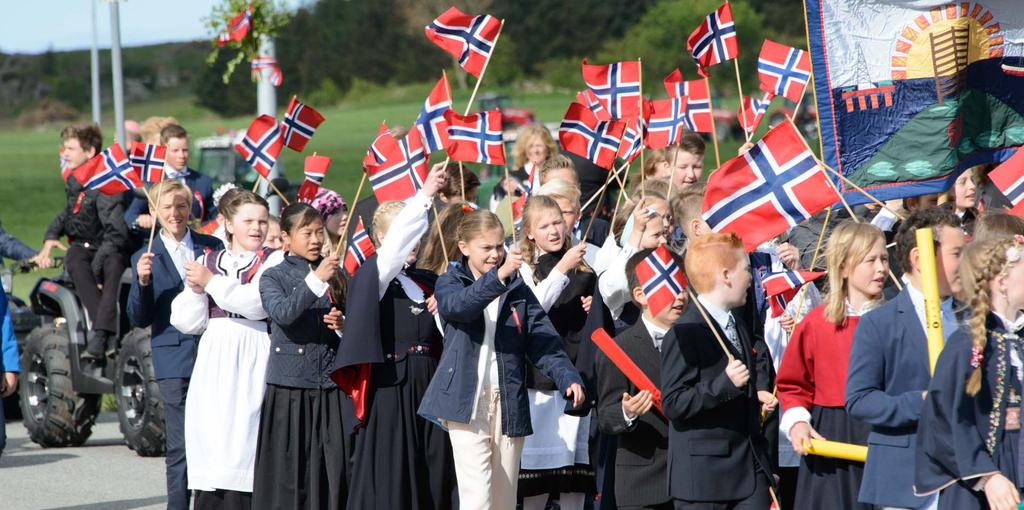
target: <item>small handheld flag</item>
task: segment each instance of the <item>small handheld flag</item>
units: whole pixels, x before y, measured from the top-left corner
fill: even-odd
[[[809,81],[811,72],[809,56],[806,52],[765,39],[758,60],[758,69],[759,85],[762,91],[786,98],[794,102],[799,102]]]
[[[742,128],[749,133],[756,131],[774,96],[771,92],[765,92],[761,99],[755,99],[749,96],[743,96],[741,105],[738,110],[737,117]]]
[[[385,122],[382,122],[380,127],[376,136],[369,146],[363,161],[363,170],[368,173],[372,168],[383,163],[387,154],[391,154],[398,150],[398,145],[397,141],[391,134]]]
[[[831,186],[826,175],[792,123],[786,122],[774,127],[752,148],[744,154],[726,162],[709,176],[702,207],[703,217],[714,232],[733,232],[743,240],[746,249],[749,253],[765,241],[782,233],[838,201],[838,196]]]
[[[501,21],[489,15],[472,16],[463,13],[454,7],[448,10],[425,27],[426,37],[445,51],[457,59],[463,69],[477,78],[481,76],[483,69],[493,50],[501,27]]]
[[[361,217],[360,217],[352,235],[344,260],[344,267],[350,276],[354,276],[357,269],[370,257],[375,254],[375,248],[373,243],[366,231]]]
[[[305,178],[303,183],[300,187],[297,197],[299,201],[312,202],[315,198],[319,190],[331,162],[330,157],[315,155],[305,157],[304,168],[304,172]]]
[[[391,152],[384,154],[385,162],[370,169],[368,176],[375,195],[379,203],[391,200],[404,201],[418,192],[422,187],[428,175],[427,157],[424,150],[417,130],[410,130],[406,136],[396,142]]]
[[[589,88],[585,90],[578,92],[576,99],[578,103],[582,104],[588,107],[597,119],[605,121],[613,119],[612,118],[608,111],[604,108],[598,99]]]
[[[687,40],[687,46],[695,62],[698,72],[701,76],[708,76],[707,67],[729,61],[737,57],[739,53],[735,27],[733,20],[730,3],[726,2],[706,17],[702,23],[691,33]]]
[[[617,155],[625,127],[625,123],[617,120],[607,121],[599,121],[586,106],[573,102],[569,107],[559,129],[559,141],[563,149],[588,159],[598,166],[607,169],[611,168]]]
[[[264,55],[254,57],[251,63],[251,71],[257,76],[261,76],[261,71],[268,68],[270,72],[268,78],[275,87],[279,87],[283,82],[283,74],[279,65],[275,58]]]
[[[246,162],[264,178],[268,177],[283,147],[284,143],[279,124],[274,118],[268,115],[261,115],[252,122],[241,142],[235,145],[236,150],[245,158]]]
[[[426,99],[420,113],[415,122],[416,129],[418,129],[425,149],[428,154],[442,150],[448,145],[448,125],[444,115],[452,106],[450,91],[446,75],[443,75],[435,85]]]
[[[686,109],[686,120],[687,128],[691,131],[706,133],[712,132],[713,121],[710,95],[707,81],[702,79],[687,81],[683,80],[681,72],[677,68],[665,78],[663,82],[670,97],[685,97],[687,102]]]
[[[296,152],[301,152],[313,136],[317,128],[325,119],[323,115],[313,108],[298,101],[294,96],[290,102],[282,122],[283,136],[285,145]]]
[[[625,123],[623,135],[618,151],[618,157],[631,163],[641,152],[645,146],[647,140],[648,132],[647,120],[643,117],[639,115],[634,115],[624,121]]]
[[[636,266],[636,274],[643,293],[647,300],[650,313],[655,316],[673,303],[677,297],[686,292],[688,282],[681,269],[672,256],[666,246],[662,243]]]
[[[97,190],[106,195],[115,195],[119,193],[143,186],[137,172],[130,162],[119,144],[114,144],[103,151],[78,168],[74,170],[75,177],[87,190]]]
[[[826,273],[822,272],[802,271],[788,271],[768,275],[762,279],[762,284],[770,305],[772,318],[777,317],[785,313],[787,304],[792,300],[803,285],[814,281]]]
[[[229,20],[225,32],[218,35],[218,46],[222,47],[233,41],[242,41],[250,31],[252,19],[252,6],[248,5],[245,9]]]
[[[590,65],[585,58],[582,62],[582,73],[584,81],[593,95],[612,118],[621,119],[640,112],[640,61],[626,61],[603,65]]]
[[[988,177],[998,189],[1012,204],[1011,213],[1018,216],[1024,217],[1024,150],[1018,149],[1016,153],[990,172]]]
[[[659,149],[678,143],[683,133],[686,120],[686,108],[687,102],[686,97],[655,100],[652,103],[653,112],[647,127],[647,147],[653,149]]]
[[[460,115],[449,109],[443,114],[447,125],[449,143],[445,148],[451,160],[473,162],[495,165],[506,165],[501,123],[501,111],[497,109],[464,116]]]
[[[143,182],[150,183],[157,183],[163,181],[163,174],[166,157],[167,146],[148,144],[137,142],[133,142],[130,157],[130,162],[140,176]]]

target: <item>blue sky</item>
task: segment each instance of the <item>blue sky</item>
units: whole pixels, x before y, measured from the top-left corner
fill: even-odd
[[[110,16],[108,0],[47,0],[13,1],[3,1],[4,14],[0,17],[0,53],[41,53],[51,47],[55,50],[84,49],[91,47],[92,35],[90,1],[96,1],[97,35],[99,47],[103,49],[110,47]],[[211,37],[202,20],[209,16],[213,5],[219,4],[221,0],[122,0],[120,6],[121,38],[123,46],[137,46],[163,42],[192,40]],[[284,0],[290,8],[310,3],[314,0]]]

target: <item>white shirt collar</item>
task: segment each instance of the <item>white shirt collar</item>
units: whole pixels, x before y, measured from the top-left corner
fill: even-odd
[[[168,164],[165,163],[165,167],[164,171],[166,178],[177,179],[182,179],[186,177],[188,173],[188,167],[180,169],[175,169]]]
[[[647,331],[652,338],[659,338],[663,337],[667,334],[668,330],[660,327],[653,323],[652,321],[648,320],[646,316],[642,315],[641,314],[641,318]]]
[[[184,248],[185,248],[186,252],[193,252],[194,248],[194,244],[192,239],[190,230],[186,230],[186,232],[180,243],[170,236],[165,231],[161,230],[160,235],[161,240],[168,251],[169,252],[173,253],[179,245]]]
[[[699,302],[710,316],[719,326],[724,331],[726,330],[729,320],[732,316],[728,310],[724,310],[711,303],[702,295],[698,294],[697,299]]]
[[[1011,333],[1015,333],[1024,328],[1024,314],[1018,314],[1016,320],[1011,321],[1004,317],[1000,314],[996,312],[992,312],[1001,322],[1001,323],[1006,330]]]
[[[915,309],[922,313],[924,309],[924,297],[922,291],[917,289],[907,278],[905,287],[909,290],[910,297]],[[953,308],[952,297],[946,297],[941,302],[942,313],[953,313]]]
[[[854,309],[850,301],[847,298],[846,303],[846,313],[848,317],[859,317],[876,308],[881,304],[881,300],[873,300],[863,303],[859,310]]]

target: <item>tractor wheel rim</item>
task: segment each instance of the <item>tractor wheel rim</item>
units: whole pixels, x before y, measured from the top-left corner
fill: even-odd
[[[119,406],[126,419],[128,426],[135,430],[141,428],[145,420],[146,410],[146,382],[140,360],[134,356],[127,356],[122,360],[123,368],[120,382],[121,389],[118,395]]]
[[[41,423],[45,418],[45,410],[48,404],[49,388],[45,362],[40,354],[33,354],[29,366],[29,372],[25,389],[27,398],[30,405],[31,417],[35,423]]]

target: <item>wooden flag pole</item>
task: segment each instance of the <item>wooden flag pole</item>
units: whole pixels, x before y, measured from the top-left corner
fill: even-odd
[[[638,82],[639,96],[638,100],[639,110],[638,114],[640,119],[643,119],[643,99],[642,76],[642,58],[637,58],[638,68]],[[640,149],[640,162],[641,184],[641,194],[643,200],[646,196],[645,183],[644,158],[644,146],[642,145]],[[638,129],[638,133],[637,136],[642,136],[642,129]],[[640,128],[640,124],[638,120],[638,128]]]
[[[687,293],[691,302],[698,310],[703,319],[711,330],[713,334],[730,363],[736,359],[729,350],[719,334],[715,324],[710,318],[691,290],[687,287]]]
[[[460,183],[460,188],[462,200],[464,202],[466,202],[465,182],[464,175],[463,162],[459,160],[458,167],[459,165]],[[444,165],[447,166],[447,161]]]
[[[587,226],[580,240],[580,244],[585,243],[591,229],[597,216],[597,208],[595,207],[594,215],[593,213]],[[597,200],[599,205],[606,192],[608,185],[613,178],[614,172],[610,172],[605,184],[601,188]],[[582,213],[582,208],[580,210]]]
[[[278,195],[285,204],[286,207],[291,205],[289,200],[286,197],[271,180],[267,179],[266,181],[277,195]]]
[[[624,170],[622,169],[626,169],[627,176],[629,171],[628,166],[632,163],[628,162],[625,162],[617,169],[613,171],[616,177],[616,181],[624,188],[621,183],[623,182],[619,178],[618,174]],[[581,206],[581,211],[586,209],[593,202],[598,199],[598,194],[593,194],[590,199]],[[610,185],[610,181],[606,179],[606,181],[602,188],[606,188]]]
[[[675,145],[669,145],[670,150],[672,150],[673,156],[671,162],[670,178],[669,182],[668,193],[668,199],[671,200],[674,181],[674,177],[676,169],[675,165],[676,163],[676,157],[679,152]]]
[[[162,193],[162,178],[161,182],[156,184],[160,189],[158,189],[156,202],[153,213],[151,214],[152,222],[150,229],[147,251],[147,254],[152,253],[152,247],[155,236],[155,231],[158,223],[158,219],[160,204]],[[150,203],[149,197],[147,193],[147,203]]]
[[[450,261],[447,251],[444,237],[440,222],[439,214],[436,205],[431,198],[431,204],[433,209],[434,215],[434,224],[435,224],[439,242],[441,246],[442,252],[446,262]]]
[[[261,175],[257,173],[257,178],[256,178],[252,189],[252,193],[257,193],[259,187],[261,182],[262,177]]]
[[[748,130],[745,125],[746,123],[746,106],[744,100],[744,96],[742,88],[738,63],[738,57],[733,59],[735,74],[737,82],[742,116],[740,120],[741,128],[743,129],[746,140],[749,143],[751,139],[753,130]]]
[[[511,226],[512,242],[513,248],[516,244],[516,234],[515,219],[514,202],[511,198],[511,193],[507,196],[509,199],[511,218]],[[507,165],[505,165],[504,170],[505,182],[508,182],[509,178],[509,173]],[[444,240],[439,227],[438,230],[439,235],[443,247],[443,242]]]
[[[367,179],[367,174],[364,172],[359,184],[354,199],[353,197],[352,206],[350,212],[347,216],[341,232],[337,246],[334,247],[334,255],[339,255],[341,248],[345,243],[349,226],[355,211],[355,206],[359,198],[364,185]]]
[[[714,115],[714,110],[709,79],[706,75],[704,78],[706,88],[708,92],[708,99],[712,131],[712,138],[716,164],[716,168],[721,166],[717,136],[717,130],[715,126]]]
[[[614,225],[619,209],[623,195],[621,187],[619,192],[613,209],[613,213],[609,225]],[[614,234],[615,233],[611,232],[612,237],[614,238]]]

